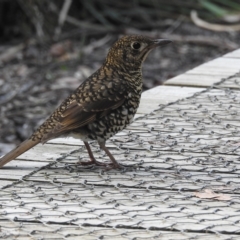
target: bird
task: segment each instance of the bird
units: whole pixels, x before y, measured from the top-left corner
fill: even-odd
[[[84,165],[93,165],[104,166],[110,169],[118,169],[122,167],[113,156],[105,144],[107,140],[130,124],[139,106],[142,90],[143,79],[142,78],[142,65],[150,51],[156,47],[163,46],[172,42],[167,39],[154,39],[146,36],[138,35],[126,35],[117,40],[110,49],[104,62],[101,67],[84,81],[80,85],[77,89],[70,94],[60,105],[30,137],[0,159],[0,168],[39,143],[43,144],[52,139],[71,135],[82,140],[87,150],[90,160],[80,163]],[[89,141],[96,141],[112,162],[104,163],[96,160],[90,147]]]

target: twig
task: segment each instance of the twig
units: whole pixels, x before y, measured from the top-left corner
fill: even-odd
[[[67,14],[72,3],[72,0],[65,0],[62,8],[59,15],[58,24],[57,28],[55,30],[55,37],[58,37],[60,35],[62,26],[64,23],[66,19],[67,15]]]
[[[104,25],[106,26],[110,26],[113,27],[111,23],[106,19],[104,17],[99,10],[95,9],[94,5],[92,1],[84,1],[82,2],[86,8],[91,13],[94,18],[95,18]]]
[[[43,29],[43,18],[42,14],[39,10],[36,4],[31,5],[28,1],[20,0],[18,0],[18,2],[23,11],[26,15],[28,18],[32,23],[35,28],[37,35],[39,38],[40,39],[44,37],[45,35],[45,33]]]
[[[15,58],[17,53],[21,51],[28,45],[32,45],[36,43],[36,40],[34,39],[29,39],[27,42],[18,44],[18,45],[13,46],[8,48],[6,51],[1,54],[0,55],[0,63],[3,62],[5,63],[6,62],[10,61]]]
[[[191,18],[195,25],[196,25],[203,28],[214,31],[219,31],[217,32],[224,31],[240,31],[240,24],[229,25],[225,25],[215,24],[209,23],[199,18],[197,12],[192,10],[191,13]]]
[[[166,34],[170,34],[178,28],[183,22],[186,18],[186,17],[182,15],[181,14],[173,24],[171,24],[171,25],[165,32]]]
[[[81,28],[84,28],[92,30],[101,31],[106,31],[107,29],[111,30],[112,28],[108,26],[106,26],[104,27],[98,24],[94,24],[87,22],[84,21],[80,21],[72,17],[68,16],[66,17],[66,21],[72,24]]]
[[[112,29],[111,27],[107,26],[103,26],[99,24],[93,24],[85,21],[81,21],[75,18],[68,15],[65,16],[65,21],[71,24],[83,29],[98,31],[98,32],[101,31],[105,31],[109,29],[109,30]],[[57,12],[57,7],[52,1],[52,5],[54,6],[54,9],[52,9],[56,14]]]
[[[0,62],[7,62],[13,59],[16,55],[16,54],[25,48],[25,44],[24,43],[20,43],[22,44],[19,44],[15,46],[8,48],[4,53],[0,54]]]
[[[89,54],[96,48],[98,48],[106,44],[111,38],[111,36],[110,35],[106,35],[106,36],[100,39],[95,41],[87,46],[84,47],[83,51],[85,54]]]

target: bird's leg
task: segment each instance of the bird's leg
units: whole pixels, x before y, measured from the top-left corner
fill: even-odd
[[[87,144],[89,143],[84,141],[85,146],[88,152],[90,159],[90,161],[84,162],[80,162],[81,165],[94,165],[103,166],[107,166],[107,164],[97,161],[94,156],[91,149],[89,144]]]
[[[88,152],[90,159],[90,161],[84,162],[79,162],[79,164],[84,165],[92,165],[103,166],[107,168],[108,170],[111,169],[118,168],[122,168],[120,164],[118,163],[110,152],[105,145],[105,143],[100,143],[99,145],[101,149],[103,149],[108,156],[112,162],[113,163],[107,164],[109,163],[103,163],[96,160],[93,154],[89,144],[87,144],[89,143],[84,141],[85,146]]]
[[[84,142],[86,148],[88,152],[90,159],[89,163],[94,164],[96,163],[96,160],[93,154],[89,144],[87,143],[89,142]]]
[[[101,149],[103,149],[108,156],[112,162],[110,169],[111,168],[122,168],[122,167],[115,159],[108,149],[105,145],[105,143],[99,143]]]

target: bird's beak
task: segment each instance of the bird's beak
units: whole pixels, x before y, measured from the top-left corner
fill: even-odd
[[[172,42],[171,40],[165,39],[155,39],[154,41],[153,39],[153,43],[152,47],[163,46],[168,44]]]
[[[148,45],[145,49],[144,48],[139,56],[139,59],[142,59],[143,62],[146,58],[149,52],[156,47],[165,45],[170,43],[173,41],[166,39],[154,39],[156,40],[152,40],[152,44]]]

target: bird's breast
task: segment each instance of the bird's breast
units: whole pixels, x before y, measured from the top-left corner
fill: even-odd
[[[122,105],[117,108],[112,110],[106,115],[97,120],[92,123],[88,124],[89,136],[89,138],[93,140],[97,140],[99,142],[103,142],[105,141],[114,135],[118,132],[122,130],[128,125],[130,124],[133,119],[139,105],[141,92],[137,91],[129,91],[126,99],[123,103]]]

